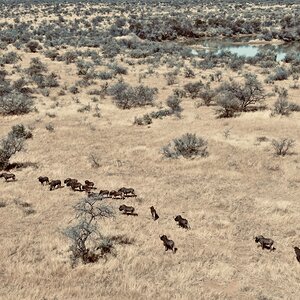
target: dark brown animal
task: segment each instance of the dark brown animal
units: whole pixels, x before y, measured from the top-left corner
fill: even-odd
[[[61,180],[53,180],[49,183],[50,189],[51,192],[54,188],[55,189],[60,188],[61,186]]]
[[[136,193],[135,195],[134,190],[133,188],[127,188],[123,187],[119,189],[118,192],[122,192],[123,193],[125,197],[136,197]]]
[[[16,176],[14,174],[10,173],[2,173],[1,172],[0,177],[2,177],[6,180],[5,181],[11,180],[13,181],[17,180],[15,178]]]
[[[88,181],[90,180],[85,180],[85,185],[90,187],[91,188],[95,187],[94,186],[94,182]]]
[[[109,193],[111,193],[107,190],[100,190],[99,195],[103,197],[105,197],[103,196],[109,197]]]
[[[77,183],[79,181],[76,179],[68,178],[64,180],[64,184],[67,186],[71,186],[73,183]]]
[[[110,191],[109,196],[113,198],[114,199],[125,199],[124,194],[122,192],[113,190],[114,191]]]
[[[39,182],[43,185],[45,184],[43,183],[49,184],[49,178],[45,176],[46,177],[41,176],[39,177],[38,178]]]
[[[81,188],[82,190],[88,193],[92,191],[91,190],[92,188],[90,186],[86,185],[82,185]]]
[[[79,182],[71,182],[70,186],[74,192],[75,191],[77,190],[78,191],[82,191],[82,184]]]
[[[152,218],[155,222],[159,217],[154,207],[152,206],[151,205],[150,209],[152,217]]]
[[[134,207],[130,206],[127,206],[123,204],[123,206],[122,204],[119,208],[119,211],[123,211],[123,214],[129,214],[127,215],[133,214],[135,210]]]
[[[300,249],[298,247],[294,247],[294,249],[296,256],[297,261],[300,263]]]
[[[166,235],[164,235],[159,238],[162,240],[165,247],[165,251],[171,250],[174,254],[178,250],[175,246],[175,244],[173,240],[168,239]]]
[[[178,221],[178,225],[183,228],[188,229],[190,229],[190,227],[188,223],[187,219],[182,218],[181,215],[179,215],[174,218],[174,219],[177,223]]]
[[[274,241],[272,239],[263,237],[264,236],[260,235],[255,237],[255,241],[256,243],[260,243],[261,244],[257,247],[262,247],[262,249],[266,249],[264,248],[271,250],[269,251],[275,250],[274,245],[273,247]]]

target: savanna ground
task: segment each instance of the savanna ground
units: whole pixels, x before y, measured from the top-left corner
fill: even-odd
[[[293,112],[288,116],[269,116],[276,100],[275,85],[288,89],[288,101],[300,106],[299,90],[296,76],[271,83],[265,79],[275,70],[260,65],[243,62],[239,68],[231,68],[225,63],[216,64],[213,68],[194,67],[204,59],[167,51],[158,58],[151,53],[138,58],[123,50],[111,57],[101,48],[93,48],[102,63],[93,65],[94,72],[110,71],[109,64],[115,63],[127,68],[126,74],[116,74],[106,81],[98,78],[87,79],[88,84],[76,84],[82,78],[76,66],[77,57],[68,64],[62,59],[52,60],[45,55],[47,45],[33,53],[11,42],[1,49],[2,56],[13,50],[22,60],[1,66],[8,72],[7,78],[13,82],[22,76],[33,58],[39,58],[48,68],[48,73],[57,73],[59,86],[49,88],[37,87],[35,82],[28,79],[27,85],[32,89],[35,109],[24,115],[1,115],[0,137],[6,136],[12,126],[21,123],[32,131],[33,138],[26,140],[26,148],[12,157],[11,162],[25,163],[30,162],[33,166],[11,170],[18,177],[15,182],[5,183],[2,177],[0,183],[0,234],[1,238],[0,279],[0,298],[5,300],[26,299],[200,299],[299,299],[300,266],[295,257],[293,247],[300,245],[299,231],[300,145],[300,112]],[[50,192],[48,187],[39,185],[37,176],[47,176],[52,179],[63,179],[70,177],[93,180],[98,189],[117,189],[123,186],[134,187],[138,197],[124,200],[104,200],[116,210],[115,218],[100,220],[98,224],[103,235],[124,235],[134,242],[129,245],[116,245],[116,255],[109,255],[95,263],[71,266],[69,249],[70,241],[63,233],[64,229],[76,222],[73,206],[82,198],[84,193],[74,192],[67,187]],[[201,98],[182,97],[182,116],[171,115],[142,126],[133,124],[134,118],[164,107],[167,98],[177,89],[183,89],[185,84],[201,80],[205,83],[219,70],[222,74],[221,83],[231,78],[241,82],[243,73],[255,73],[265,89],[265,109],[240,113],[234,118],[217,118],[215,103],[200,106]],[[132,86],[143,85],[157,89],[154,105],[123,110],[117,107],[109,94],[101,93],[95,97],[87,92],[116,82],[121,78]],[[189,159],[166,159],[160,149],[170,141],[190,131],[207,140],[209,157]],[[11,12],[24,10],[20,21],[29,21],[34,26],[58,17],[52,7],[40,5],[27,8],[17,7]],[[285,157],[275,155],[271,141],[283,137],[293,138],[297,143]],[[274,239],[276,250],[272,252],[258,248],[252,237],[259,234]],[[163,234],[174,240],[178,250],[176,254],[165,252],[162,242],[158,237]],[[119,215],[118,206],[123,203],[134,206],[138,217]],[[178,227],[173,219],[178,213],[189,220],[191,229],[187,231]],[[89,47],[66,45],[54,48],[62,58],[69,49],[87,51]],[[291,62],[274,62],[274,68],[292,69]],[[149,207],[154,205],[160,217],[155,223],[151,218]],[[108,26],[116,6],[110,13],[108,4],[103,6],[108,9],[103,26]],[[166,73],[175,71],[176,80],[168,85]],[[193,69],[196,77],[188,78],[184,75],[187,67]],[[133,36],[112,37],[115,44],[121,39],[131,40]],[[76,17],[72,4],[66,19]],[[68,89],[75,85],[79,86],[79,93],[74,94]],[[90,158],[92,153],[100,167],[93,167]],[[146,42],[135,37],[133,42],[140,45]],[[14,13],[1,20],[10,23]],[[21,206],[24,202],[29,203],[32,211]],[[216,88],[221,82],[211,81],[211,87]],[[266,9],[276,11],[276,7],[265,5]],[[252,7],[259,11],[259,3]]]

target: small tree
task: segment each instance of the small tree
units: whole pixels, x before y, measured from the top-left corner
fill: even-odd
[[[289,150],[290,149],[295,145],[295,140],[288,138],[282,138],[278,140],[273,139],[272,141],[272,145],[274,149],[276,154],[280,156],[285,156]]]
[[[31,42],[30,40],[27,44],[26,42],[26,47],[32,52],[34,53],[38,51],[37,50],[41,49],[42,48],[38,41],[31,40]]]
[[[97,250],[101,250],[104,246],[103,240],[105,239],[100,232],[97,225],[97,220],[100,219],[112,217],[114,216],[114,212],[111,207],[101,203],[98,198],[92,197],[88,198],[85,198],[78,202],[74,207],[76,213],[76,217],[79,221],[76,225],[69,227],[63,232],[72,242],[70,247],[71,255],[72,266],[75,266],[80,259],[84,264],[91,263],[98,261],[100,257],[104,255],[102,251],[98,254]]]
[[[167,106],[171,109],[171,113],[175,113],[180,114],[181,110],[182,112],[182,107],[180,105],[182,100],[177,96],[175,95],[173,95],[168,97],[166,102]]]
[[[223,94],[219,94],[216,100],[216,102],[219,107],[216,111],[220,118],[228,118],[232,117],[239,111],[240,105],[239,100],[231,95],[230,93],[226,92]]]
[[[230,99],[234,99],[238,100],[239,106],[239,111],[246,111],[249,106],[258,104],[262,102],[265,98],[264,90],[261,83],[257,79],[256,75],[252,74],[244,74],[244,83],[242,84],[238,82],[234,81],[226,82],[221,85],[218,90],[219,94],[226,93]]]
[[[25,127],[21,124],[12,127],[12,130],[8,133],[7,137],[1,140],[0,143],[0,170],[2,170],[8,167],[9,165],[9,161],[11,157],[12,156],[23,149],[25,140],[32,137],[32,135],[30,131],[26,131]]]

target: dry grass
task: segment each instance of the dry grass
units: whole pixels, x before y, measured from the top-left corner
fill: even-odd
[[[0,265],[0,299],[10,300],[21,299],[172,299],[298,299],[300,275],[292,247],[300,244],[299,236],[300,140],[300,114],[295,112],[289,118],[269,117],[270,111],[244,113],[238,118],[216,119],[213,107],[195,107],[193,100],[184,98],[182,118],[169,117],[162,120],[155,120],[151,126],[132,126],[134,117],[150,112],[153,108],[138,108],[124,111],[117,109],[108,96],[100,101],[102,118],[94,118],[91,113],[78,113],[80,105],[75,103],[69,91],[65,96],[57,97],[60,87],[52,89],[49,98],[37,94],[36,105],[39,111],[22,116],[1,117],[0,137],[4,136],[11,126],[21,122],[34,127],[32,140],[26,142],[26,150],[13,157],[13,161],[38,163],[39,169],[28,168],[13,171],[17,177],[17,182],[6,183],[0,180],[0,201],[7,204],[0,208],[0,235],[2,239]],[[123,203],[134,206],[139,216],[134,218],[117,214],[116,218],[99,222],[103,235],[123,234],[135,240],[134,244],[117,246],[117,256],[71,269],[68,250],[69,242],[61,232],[75,220],[73,206],[83,195],[64,188],[51,192],[37,182],[38,175],[62,180],[68,177],[93,180],[99,189],[114,189],[124,186],[134,187],[140,199],[106,200],[116,209]],[[209,158],[165,160],[160,153],[161,146],[187,132],[192,132],[208,140]],[[69,86],[78,80],[75,66],[49,60],[38,54],[22,53],[22,69],[28,66],[31,57],[40,56],[52,72],[59,73],[61,86],[65,83]],[[165,101],[174,87],[181,87],[189,80],[180,75],[179,85],[167,86],[164,74],[168,70],[163,66],[154,70],[158,73],[143,79],[143,84],[159,89],[157,103]],[[269,141],[257,142],[257,136],[271,139],[288,136],[297,141],[293,156],[275,157]],[[254,243],[253,235],[262,234],[275,240],[276,252],[263,251]],[[129,66],[129,74],[123,78],[132,85],[138,84],[139,73],[144,71],[145,65]],[[163,233],[174,240],[178,251],[175,255],[165,251],[159,237]],[[188,219],[192,229],[188,231],[179,228],[173,219],[178,213]],[[81,104],[91,103],[90,97],[83,88],[77,96]],[[28,214],[16,204],[16,200],[29,203],[35,212]],[[161,218],[156,222],[152,221],[149,208],[153,204]],[[298,90],[290,90],[289,99],[300,105]],[[89,157],[92,152],[99,160],[99,168],[92,168]],[[228,70],[223,72],[224,78],[238,75]],[[50,121],[56,130],[49,132],[45,127]],[[230,135],[226,138],[223,131],[230,127]],[[103,82],[98,82],[87,89],[99,87]],[[289,86],[291,80],[279,83],[283,86]],[[267,98],[267,104],[272,104],[276,98]],[[210,70],[200,73],[208,77]],[[49,112],[56,114],[54,118],[47,116]],[[259,73],[252,65],[249,70]],[[266,87],[269,93],[272,87]]]

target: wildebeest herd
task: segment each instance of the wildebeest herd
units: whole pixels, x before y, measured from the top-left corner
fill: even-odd
[[[87,180],[85,180],[83,185],[76,179],[72,178],[68,178],[64,180],[64,185],[70,187],[74,191],[85,191],[88,195],[88,197],[92,197],[99,196],[103,199],[105,198],[120,199],[124,199],[128,197],[137,197],[133,188],[129,188],[123,187],[117,190],[100,190],[99,193],[91,192],[96,189],[94,182]],[[272,251],[277,250],[274,246],[274,240],[265,237],[261,235],[257,235],[259,236],[254,237],[255,242],[260,244],[257,246]],[[46,176],[39,176],[38,181],[43,185],[49,185],[50,191],[64,187],[62,184],[61,180],[51,180]],[[174,253],[176,253],[177,249],[173,240],[168,239],[167,235],[163,235],[159,237],[163,242],[166,251],[170,250]],[[138,216],[133,206],[128,206],[124,204],[119,206],[119,211],[127,215]],[[187,219],[183,218],[181,215],[177,215],[174,219],[181,228],[187,229],[191,229]],[[16,177],[15,174],[2,172],[0,175],[0,178],[4,178],[5,182],[16,181]],[[151,216],[154,221],[158,220],[159,216],[153,206],[151,206],[150,209]],[[293,247],[295,252],[297,261],[300,263],[300,249],[297,247]]]

